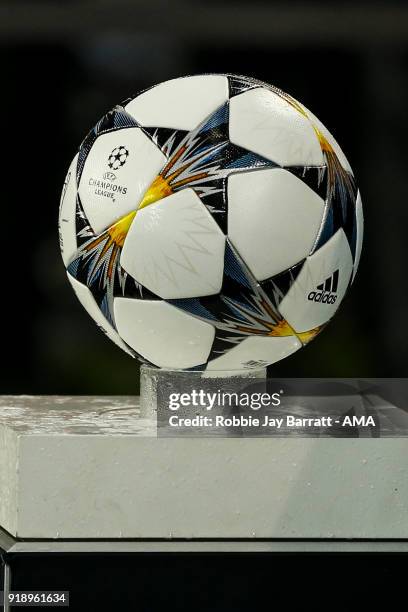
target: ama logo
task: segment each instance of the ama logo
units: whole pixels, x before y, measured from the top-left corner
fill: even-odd
[[[322,283],[317,286],[317,291],[311,291],[308,295],[308,300],[319,303],[330,304],[335,304],[337,297],[337,291],[339,275],[339,271],[338,268],[335,272]]]

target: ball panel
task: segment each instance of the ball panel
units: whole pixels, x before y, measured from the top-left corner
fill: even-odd
[[[115,298],[114,303],[115,320],[120,335],[130,346],[156,366],[181,369],[194,367],[205,363],[210,352],[215,333],[213,326],[186,314],[174,307],[162,301],[137,300],[125,298]]]
[[[127,128],[100,135],[93,145],[85,162],[78,189],[85,213],[93,230],[97,233],[101,232],[121,217],[135,209],[149,186],[166,162],[166,157],[144,133],[140,128]]]
[[[315,328],[325,323],[333,316],[341,302],[348,288],[353,266],[351,251],[344,232],[341,228],[326,244],[307,258],[296,280],[281,303],[279,309],[281,313],[296,332],[304,332]]]
[[[66,176],[60,200],[59,217],[59,232],[61,253],[66,268],[77,249],[76,228],[76,199],[77,195],[76,172],[76,166],[78,157],[78,153],[72,161]]]
[[[221,356],[208,362],[206,370],[214,371],[219,370],[239,370],[263,367],[274,363],[284,358],[298,350],[302,345],[294,335],[290,337],[263,338],[257,337],[248,337]]]
[[[296,264],[310,253],[321,223],[325,205],[323,200],[303,182],[286,170],[277,168],[230,176],[228,183],[228,236],[257,280],[265,280]]]
[[[160,127],[184,130],[192,130],[211,113],[228,100],[228,78],[221,75],[200,75],[166,81],[139,95],[125,106],[125,110],[131,115],[142,125],[148,127]]]
[[[120,261],[123,268],[140,283],[155,294],[165,299],[189,298],[216,294],[221,288],[223,275],[225,236],[193,189],[185,189],[138,211],[125,241]]]
[[[354,257],[353,275],[352,280],[354,281],[355,276],[359,265],[362,247],[364,230],[364,220],[363,215],[362,202],[360,192],[358,192],[356,202],[356,225],[357,229],[356,246],[355,259]]]
[[[311,124],[303,115],[275,93],[264,88],[256,88],[230,99],[230,138],[233,143],[251,150],[283,166],[290,165],[320,165],[324,163],[322,152],[318,140]]]
[[[131,356],[134,357],[133,353],[129,349],[112,326],[111,326],[103,315],[90,291],[86,286],[79,282],[68,273],[67,276],[78,298],[82,305],[88,313],[94,320],[98,326],[114,343]]]

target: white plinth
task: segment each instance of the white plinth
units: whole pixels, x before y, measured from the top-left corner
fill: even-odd
[[[18,538],[234,538],[408,538],[408,455],[406,438],[369,439],[297,438],[157,439],[153,422],[139,418],[136,398],[76,397],[4,397],[0,398],[0,526]]]

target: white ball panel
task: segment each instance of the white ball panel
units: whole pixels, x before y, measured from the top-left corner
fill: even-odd
[[[161,127],[185,130],[191,130],[199,124],[209,115],[228,100],[228,81],[226,77],[221,75],[200,75],[170,80],[162,83],[143,93],[127,104],[125,110],[136,119],[138,123],[146,127]]]
[[[77,250],[76,229],[76,199],[77,195],[76,174],[76,168],[78,156],[77,154],[71,163],[68,170],[61,196],[59,212],[59,230],[61,254],[66,268]]]
[[[353,274],[353,282],[359,265],[361,255],[363,238],[364,230],[364,223],[362,203],[360,192],[358,192],[356,202],[356,213],[357,229],[356,250],[354,263]]]
[[[304,183],[288,171],[278,168],[233,175],[228,178],[228,233],[231,241],[247,265],[258,280],[263,280],[279,273],[307,257],[310,252],[319,229],[324,211],[324,201]]]
[[[347,290],[352,272],[353,265],[351,253],[347,239],[343,230],[339,229],[333,237],[317,251],[307,258],[296,280],[280,304],[279,310],[292,327],[298,332],[307,331],[325,323],[333,316],[340,304]],[[318,290],[318,285],[324,284],[327,280],[333,286],[335,270],[338,270],[338,279],[337,290],[332,292]],[[326,301],[315,301],[314,297],[319,298],[319,293],[327,296]],[[330,294],[337,299],[332,303],[326,302]],[[315,296],[310,300],[309,296],[314,292]]]
[[[318,140],[311,124],[307,119],[287,102],[273,92],[263,88],[257,88],[234,97],[230,100],[230,139],[235,144],[255,152],[281,165],[323,165],[323,156]]]
[[[143,132],[140,128],[131,128],[118,130],[99,136],[92,147],[86,160],[79,184],[79,193],[84,210],[92,228],[98,234],[124,215],[137,208],[145,192],[166,162],[166,157],[158,148]],[[109,159],[113,150],[120,147],[126,147],[129,154],[122,166],[113,169],[109,167]]]
[[[206,369],[210,371],[223,370],[238,370],[263,367],[272,364],[284,358],[298,350],[302,345],[296,337],[293,336],[289,337],[249,337],[244,340],[225,354],[210,361],[209,362]]]
[[[95,300],[90,291],[86,286],[79,282],[68,273],[67,276],[78,298],[82,305],[88,313],[94,320],[98,326],[108,337],[112,341],[123,350],[133,357],[133,355],[117,333],[115,329],[111,326],[103,315],[95,301]]]
[[[163,301],[138,300],[125,298],[115,298],[114,303],[114,309],[116,325],[121,336],[128,344],[144,357],[157,366],[165,368],[174,368],[178,369],[194,367],[205,363],[211,349],[215,334],[215,330],[213,326],[184,313]]]
[[[221,288],[223,276],[225,236],[195,192],[191,189],[185,189],[138,211],[127,236],[121,256],[121,265],[129,274],[155,294],[166,299],[197,297],[218,293]]]

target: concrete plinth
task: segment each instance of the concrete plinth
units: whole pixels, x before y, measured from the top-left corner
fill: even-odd
[[[15,537],[38,539],[190,539],[363,538],[408,538],[408,458],[406,438],[362,439],[310,438],[156,438],[155,422],[140,418],[138,399],[125,397],[0,397],[0,526]]]

